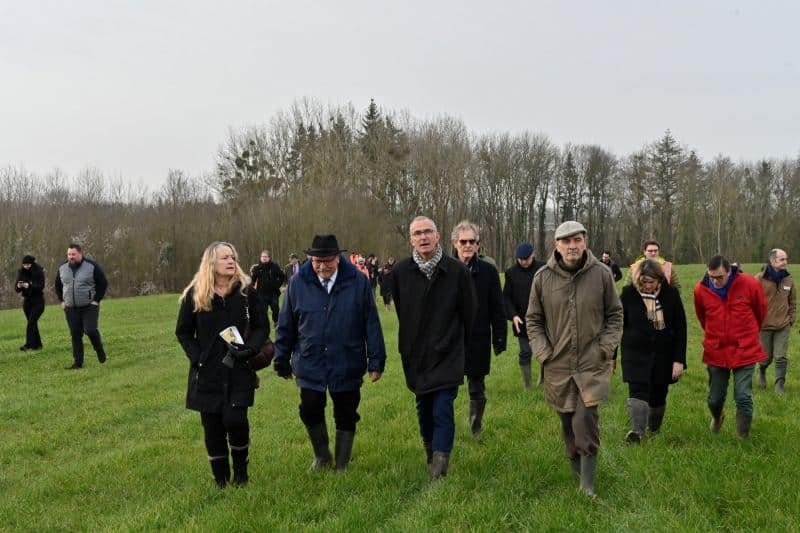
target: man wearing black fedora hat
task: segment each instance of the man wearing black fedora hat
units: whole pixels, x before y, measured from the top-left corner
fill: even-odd
[[[346,470],[351,456],[356,426],[360,418],[357,411],[364,374],[368,371],[372,382],[379,381],[384,369],[386,354],[382,330],[369,280],[344,258],[335,235],[316,235],[306,253],[310,258],[289,281],[284,301],[278,319],[273,367],[278,375],[288,379],[294,374],[300,390],[300,418],[306,427],[314,452],[313,470],[328,467],[334,458],[331,454],[325,417],[326,391],[331,394],[336,428],[335,451],[335,464],[337,471]]]

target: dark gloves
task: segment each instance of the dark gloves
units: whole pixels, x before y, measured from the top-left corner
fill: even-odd
[[[281,358],[275,358],[273,361],[273,367],[277,375],[285,379],[290,379],[292,376],[292,370],[290,361],[288,357],[283,357]]]
[[[493,344],[495,355],[497,356],[499,355],[506,350],[506,344],[505,339],[497,339]]]
[[[255,349],[249,346],[242,344],[229,344],[227,353],[223,360],[223,364],[229,368],[233,368],[236,360],[245,361],[251,357],[256,353]]]

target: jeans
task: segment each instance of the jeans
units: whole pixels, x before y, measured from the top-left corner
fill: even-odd
[[[93,347],[99,358],[105,354],[98,326],[99,316],[99,305],[90,305],[83,307],[66,307],[65,314],[71,336],[74,362],[79,365],[82,365],[84,361],[84,352],[83,337],[84,333],[88,336]]]
[[[455,433],[454,410],[454,402],[458,393],[458,387],[454,387],[416,396],[416,404],[421,436],[424,443],[430,443],[433,452],[442,452],[448,454],[452,451]]]
[[[27,320],[26,333],[26,340],[25,345],[29,348],[42,348],[42,343],[38,327],[38,321],[45,309],[45,303],[43,298],[34,299],[32,298],[25,298],[23,301],[23,311]]]
[[[360,388],[352,391],[336,392],[329,392],[333,403],[333,412],[336,428],[338,430],[354,432],[356,428],[356,424],[360,419],[357,409],[360,403]],[[309,389],[301,388],[301,402],[299,406],[300,418],[306,426],[311,427],[325,422],[326,393]]]
[[[708,405],[712,413],[720,413],[726,400],[729,377],[732,372],[734,379],[733,393],[737,412],[747,416],[752,416],[754,411],[752,392],[752,381],[755,364],[733,369],[729,369],[708,365],[709,384]]]

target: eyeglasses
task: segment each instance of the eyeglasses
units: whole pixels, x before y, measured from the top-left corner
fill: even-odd
[[[327,258],[323,258],[311,257],[313,258],[311,260],[313,264],[329,264],[333,262],[337,259],[337,255],[332,257]]]
[[[435,230],[431,228],[427,228],[422,230],[417,230],[411,233],[412,238],[418,238],[424,236],[430,236],[434,234]]]
[[[469,244],[470,245],[474,245],[478,242],[477,241],[476,239],[459,239],[458,243],[459,242],[462,246]]]

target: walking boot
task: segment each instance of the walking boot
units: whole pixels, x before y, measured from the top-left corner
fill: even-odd
[[[433,452],[431,471],[431,476],[433,480],[437,480],[443,477],[446,477],[448,472],[449,458],[449,454],[442,452]]]
[[[209,459],[212,472],[217,486],[221,489],[226,487],[230,478],[230,467],[228,457],[215,457]]]
[[[486,400],[470,400],[470,413],[469,422],[472,435],[476,438],[480,436],[482,425],[482,418],[485,410]]]
[[[589,456],[580,455],[580,490],[593,499],[597,496],[594,491],[594,474],[595,474],[597,455]]]
[[[313,449],[315,458],[310,467],[310,470],[318,470],[326,467],[332,462],[332,456],[329,447],[329,441],[326,423],[323,422],[313,426],[306,426],[307,430]]]
[[[742,439],[746,439],[748,437],[752,421],[752,415],[746,415],[737,411],[736,416],[736,432]]]
[[[526,390],[532,388],[532,379],[531,364],[521,365],[520,367],[523,380],[523,385]]]
[[[710,408],[712,419],[709,428],[712,433],[718,433],[720,430],[724,421],[725,416],[722,408],[716,409]]]
[[[639,443],[644,435],[648,422],[649,407],[648,403],[642,400],[634,398],[628,398],[626,403],[631,425],[631,429],[627,434],[625,439],[627,443]]]
[[[240,487],[246,486],[249,480],[248,473],[248,465],[249,461],[248,457],[249,451],[249,446],[247,446],[242,449],[238,449],[231,447],[231,454],[233,466],[233,485]]]
[[[433,457],[432,444],[428,442],[423,442],[424,449],[426,454],[426,462],[428,471],[432,474],[432,463]]]
[[[343,472],[347,469],[351,456],[355,433],[354,431],[346,431],[337,429],[335,439],[335,467],[337,472]]]
[[[759,365],[758,369],[757,384],[760,389],[766,389],[766,367]]]
[[[581,464],[580,455],[576,455],[575,457],[570,457],[571,469],[574,475],[579,479],[581,475]]]
[[[780,361],[776,361],[775,366],[775,375],[776,379],[775,384],[775,393],[778,395],[784,395],[784,388],[785,380],[787,372],[788,360],[782,360]]]
[[[665,413],[666,405],[658,407],[653,407],[649,409],[648,425],[651,433],[658,433],[662,424]]]

